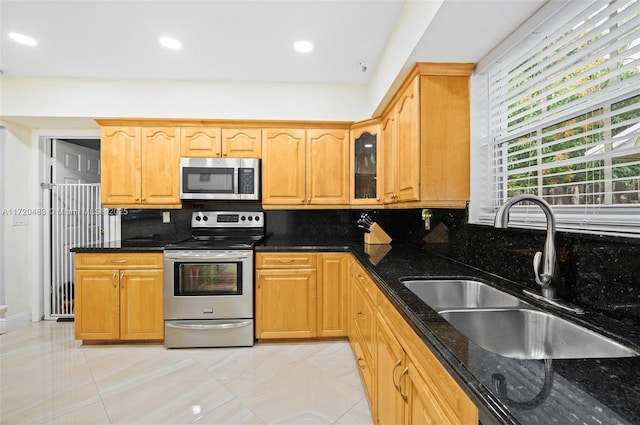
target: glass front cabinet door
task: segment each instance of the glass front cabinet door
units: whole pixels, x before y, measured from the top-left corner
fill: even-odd
[[[351,203],[362,205],[376,205],[381,204],[380,198],[381,190],[380,184],[382,180],[379,177],[380,163],[378,155],[380,144],[380,139],[379,134],[380,124],[378,120],[369,120],[355,124],[351,130],[351,165],[352,169],[351,178]]]

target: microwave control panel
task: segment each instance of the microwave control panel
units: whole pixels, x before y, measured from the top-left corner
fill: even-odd
[[[256,190],[255,185],[255,168],[239,168],[238,173],[239,171],[239,193],[244,194],[254,194]]]

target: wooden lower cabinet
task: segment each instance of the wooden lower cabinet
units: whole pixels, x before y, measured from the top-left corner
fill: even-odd
[[[377,324],[377,343],[376,388],[377,394],[375,398],[377,404],[374,410],[376,411],[375,420],[377,424],[405,424],[405,413],[407,405],[407,400],[406,376],[408,372],[406,354],[382,317],[378,313]]]
[[[82,340],[160,340],[164,339],[162,254],[97,254],[76,254],[75,283],[75,338]]]
[[[402,423],[418,425],[461,424],[460,420],[454,415],[449,415],[445,414],[434,390],[434,386],[427,383],[420,373],[416,370],[414,365],[409,362],[408,369],[408,376],[407,380],[408,384],[407,411],[407,420]]]
[[[368,396],[374,422],[380,425],[439,425],[443,424],[478,425],[478,409],[395,308],[365,272],[355,258],[351,257],[349,261],[350,273],[350,298],[351,318],[349,333],[350,342],[354,352]],[[369,338],[365,337],[362,330],[366,317],[373,314],[373,324],[365,328],[372,329],[373,335]],[[363,307],[372,303],[371,312]],[[365,354],[368,347],[372,347],[369,356]]]
[[[317,337],[316,288],[316,273],[315,269],[292,269],[256,270],[256,338],[261,339],[300,338]]]
[[[347,335],[346,310],[346,274],[348,253],[338,253],[272,252],[274,253],[256,253],[256,338],[263,339],[312,338],[317,337],[338,337]]]
[[[373,411],[376,394],[375,390],[376,368],[374,355],[375,351],[375,299],[371,297],[376,295],[370,291],[370,285],[375,285],[370,280],[357,261],[350,256],[348,265],[349,271],[349,327],[348,332],[350,344],[355,357],[362,381]]]
[[[318,306],[317,310],[318,316],[318,337],[342,337],[347,336],[347,302],[348,296],[347,291],[348,287],[347,282],[347,271],[348,253],[318,253],[317,261],[318,297]]]

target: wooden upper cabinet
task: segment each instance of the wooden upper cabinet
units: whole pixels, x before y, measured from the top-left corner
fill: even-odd
[[[385,204],[400,203],[404,206],[464,208],[470,196],[470,124],[469,101],[469,77],[473,69],[473,64],[441,63],[418,63],[381,117],[384,151],[383,163],[384,171],[383,199]]]
[[[263,205],[297,206],[316,205],[349,205],[348,175],[349,171],[349,162],[348,129],[263,129],[263,170],[262,177],[263,192],[262,201]]]
[[[395,110],[393,110],[382,118],[381,129],[383,143],[382,158],[383,203],[388,204],[396,201],[396,152],[395,117]]]
[[[402,93],[390,111],[383,117],[382,125],[384,148],[384,184],[383,199],[386,204],[399,202],[418,201],[420,194],[420,117],[419,100],[420,92],[419,81],[417,77]]]
[[[179,187],[179,162],[180,148],[177,128],[171,127],[159,127],[157,128],[142,128],[142,203],[148,205],[163,205],[180,204]]]
[[[383,153],[380,121],[376,119],[357,123],[352,126],[350,133],[350,164],[351,168],[349,180],[350,186],[350,204],[364,206],[370,205],[377,206],[382,202],[382,159]]]
[[[114,127],[106,126],[101,128],[101,201],[105,206],[138,204],[141,200],[141,143],[139,127]]]
[[[180,130],[180,156],[185,157],[193,157],[216,158],[221,157],[222,153],[221,146],[221,129],[218,127],[182,127]]]
[[[459,75],[421,75],[421,103],[420,108],[422,128],[421,174],[422,172],[421,199],[434,206],[451,206],[464,207],[470,196],[470,121],[469,78],[467,74],[471,70],[462,68]]]
[[[304,129],[264,129],[263,133],[262,200],[263,205],[275,204],[284,205],[304,205],[306,197],[305,187],[306,140],[306,134]]]
[[[261,158],[262,152],[262,131],[260,128],[244,129],[231,129],[223,128],[222,133],[221,144],[223,157],[236,158]]]
[[[419,200],[420,192],[420,111],[420,81],[417,77],[411,85],[407,88],[398,101],[396,112],[396,168],[396,187],[397,201],[402,202]]]
[[[349,134],[348,130],[312,129],[307,131],[307,204],[333,205],[349,205]]]
[[[216,158],[224,157],[235,158],[260,158],[261,154],[262,136],[260,128],[244,128],[238,129],[214,127],[182,127],[180,130],[180,155],[183,157],[193,157]]]
[[[107,127],[101,129],[101,178],[102,190],[101,201],[104,206],[129,208],[142,206],[175,208],[181,206],[179,195],[179,168],[180,142],[177,129],[170,127]]]

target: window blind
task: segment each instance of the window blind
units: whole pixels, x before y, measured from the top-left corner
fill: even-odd
[[[574,1],[540,27],[524,42],[517,45],[488,68],[488,121],[491,146],[491,207],[496,208],[509,198],[522,193],[534,194],[542,197],[553,206],[560,229],[640,235],[640,0],[618,0],[614,1]],[[544,223],[538,207],[525,205],[514,209],[510,221],[531,224]]]

